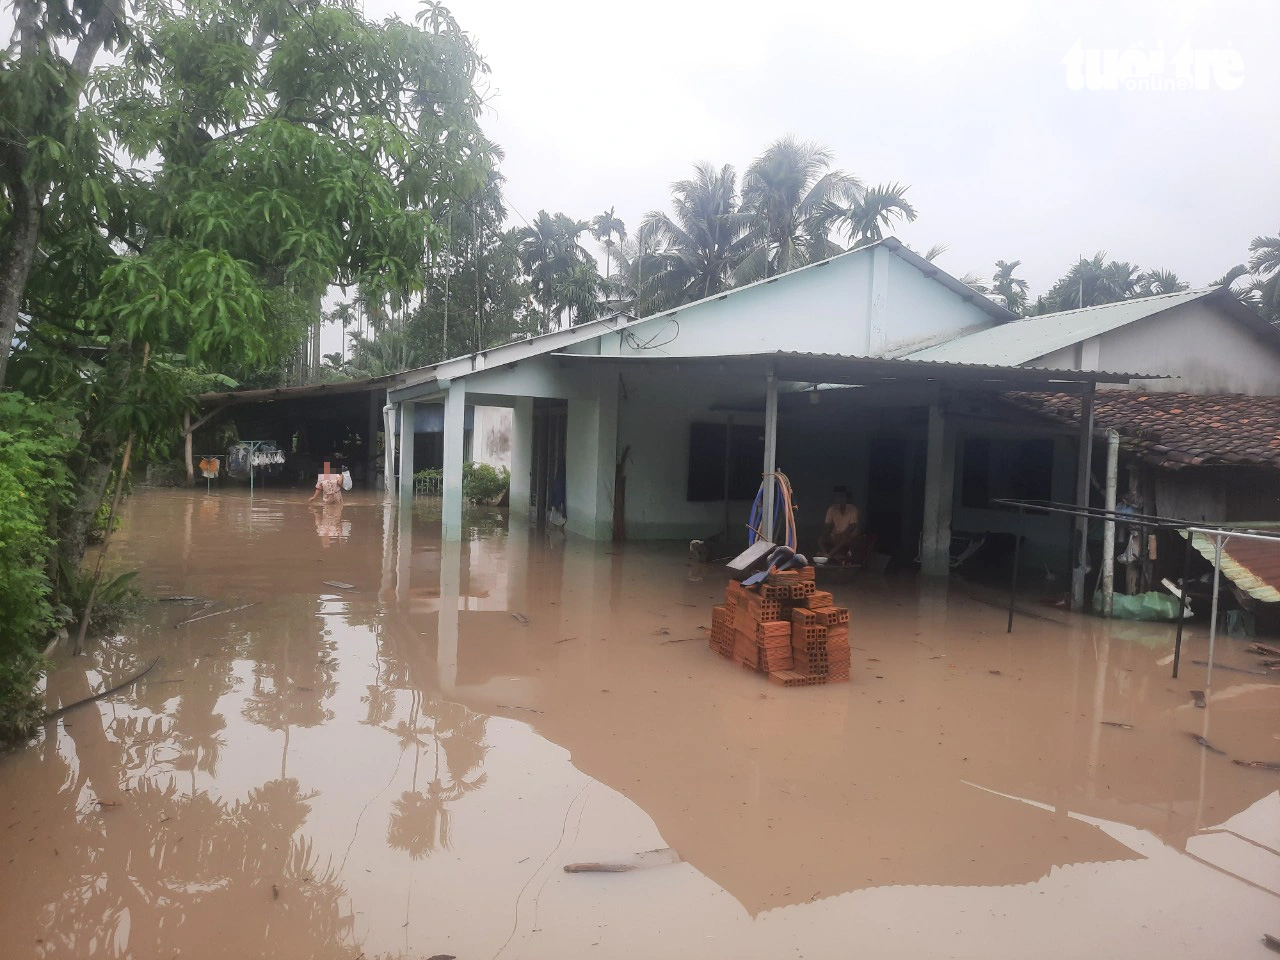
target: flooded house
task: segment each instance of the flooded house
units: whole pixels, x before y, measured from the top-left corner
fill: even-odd
[[[938,576],[979,548],[983,564],[1009,563],[1015,531],[1025,532],[1028,561],[1061,576],[1072,568],[1077,603],[1082,594],[1081,522],[1055,516],[1018,516],[991,503],[1001,497],[1085,504],[1101,499],[1092,454],[1110,426],[1130,437],[1122,467],[1147,511],[1178,515],[1192,476],[1216,490],[1227,481],[1200,469],[1216,457],[1203,434],[1185,463],[1168,457],[1147,476],[1151,449],[1123,411],[1125,400],[1155,393],[1190,397],[1165,413],[1175,427],[1223,395],[1280,396],[1280,334],[1224,290],[1197,290],[1021,319],[890,238],[810,266],[641,319],[618,315],[405,373],[387,390],[389,429],[401,439],[386,446],[386,477],[399,477],[400,496],[411,497],[417,443],[407,443],[424,404],[442,409],[443,523],[446,538],[460,536],[467,405],[508,407],[511,411],[511,512],[541,524],[554,515],[570,532],[596,540],[737,539],[764,472],[783,470],[795,489],[802,545],[816,540],[833,487],[845,486],[880,554]],[[1252,521],[1280,516],[1272,498],[1230,513]],[[1196,519],[1227,519],[1201,510]]]

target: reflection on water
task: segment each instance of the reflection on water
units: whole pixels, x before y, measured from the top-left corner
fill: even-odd
[[[1010,637],[1001,612],[949,590],[891,580],[832,584],[853,609],[854,683],[783,692],[709,654],[703,639],[719,576],[687,565],[674,546],[599,544],[533,533],[496,510],[478,511],[464,543],[440,543],[437,506],[425,501],[404,515],[360,494],[331,516],[288,494],[262,496],[147,493],[129,503],[119,549],[152,595],[199,598],[155,604],[125,634],[59,666],[50,679],[50,705],[74,702],[158,655],[161,665],[124,695],[70,712],[31,747],[0,759],[0,913],[9,957],[479,957],[844,955],[855,942],[870,955],[1165,956],[1250,951],[1278,905],[1277,774],[1232,765],[1231,758],[1280,760],[1278,685],[1245,675],[1216,679],[1205,711],[1186,695],[1203,677],[1167,678],[1167,627],[1021,620]],[[670,845],[684,862],[623,874],[563,874],[565,862],[617,860]],[[1226,752],[1214,755],[1190,739],[1194,732]],[[1227,639],[1218,650],[1229,661],[1240,645]]]

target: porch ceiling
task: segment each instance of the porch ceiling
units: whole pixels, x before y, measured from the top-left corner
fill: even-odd
[[[831,354],[777,352],[758,354],[728,355],[696,358],[659,356],[650,357],[590,355],[555,353],[554,358],[567,365],[613,365],[631,369],[660,368],[732,373],[737,376],[757,375],[763,379],[771,365],[779,381],[802,383],[869,385],[890,382],[952,382],[972,386],[989,385],[998,389],[1015,389],[1021,386],[1053,384],[1059,391],[1069,384],[1126,384],[1133,380],[1161,378],[1149,374],[1066,370],[898,359],[868,358]]]

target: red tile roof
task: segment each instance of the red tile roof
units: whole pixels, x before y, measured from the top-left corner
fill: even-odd
[[[1098,390],[1095,397],[1095,429],[1116,429],[1122,437],[1122,445],[1160,466],[1175,469],[1190,465],[1221,464],[1265,465],[1280,468],[1280,397],[1254,397],[1243,395],[1202,396],[1183,393],[1147,393],[1123,390]],[[1079,423],[1080,397],[1065,394],[1019,393],[1007,395],[1012,402],[1061,422]]]

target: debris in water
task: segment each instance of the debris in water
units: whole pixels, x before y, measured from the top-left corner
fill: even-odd
[[[201,620],[229,613],[240,611],[256,605],[255,602],[223,610],[192,617],[174,624],[175,629],[181,626]]]
[[[1249,652],[1272,657],[1280,657],[1280,648],[1272,647],[1258,642],[1254,642],[1247,648]]]
[[[1197,734],[1188,733],[1188,735],[1200,745],[1205,748],[1218,755],[1225,755],[1225,751],[1222,750],[1215,747],[1203,737]]]
[[[671,629],[664,627],[657,630],[653,631],[652,635],[669,635]]]
[[[323,581],[323,585],[330,586],[338,589],[347,590],[355,589],[355,586],[351,584],[339,581],[331,581],[327,580]]]
[[[990,669],[988,673],[995,676],[1001,676],[1002,674],[1000,670],[994,669]]]
[[[1133,729],[1132,724],[1114,721],[1103,720],[1099,722],[1104,725],[1125,729]]]
[[[1205,691],[1197,690],[1191,690],[1190,693],[1193,699],[1195,706],[1202,709],[1206,707]]]
[[[1264,934],[1261,941],[1270,949],[1276,952],[1280,952],[1280,938],[1278,938],[1268,934]]]
[[[1268,761],[1250,761],[1235,759],[1231,762],[1235,764],[1246,767],[1263,769],[1275,771],[1280,771],[1280,763]]]
[[[200,599],[194,596],[180,595],[172,595],[158,598],[160,602],[194,602]]]
[[[280,895],[280,891],[278,885],[272,883],[272,891],[273,899],[279,900]]]
[[[662,641],[662,645],[669,644],[674,644],[686,642],[698,638],[677,638],[679,639],[674,639]]]
[[[571,641],[576,639],[576,637],[568,637],[554,642],[558,644]]]
[[[522,613],[518,612],[512,612],[511,616],[524,626],[530,623],[530,619]]]
[[[1212,665],[1214,669],[1260,676],[1266,676],[1270,675],[1269,671],[1237,667],[1215,662]],[[1199,666],[1209,666],[1209,662],[1202,660],[1196,659],[1191,662]]]
[[[622,873],[645,867],[664,865],[682,862],[682,858],[670,847],[641,852],[626,860],[606,862],[586,862],[566,864],[562,869],[567,873]]]
[[[515,705],[511,705],[497,704],[497,709],[519,710],[538,714],[542,714],[543,711],[533,708]]]

